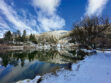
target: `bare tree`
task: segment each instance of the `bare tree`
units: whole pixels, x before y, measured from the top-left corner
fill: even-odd
[[[94,49],[96,48],[95,38],[102,37],[104,37],[104,31],[107,30],[108,27],[110,26],[108,18],[105,18],[105,19],[101,17],[99,18],[100,17],[95,17],[89,18],[91,17],[87,17],[85,18],[77,24],[74,25],[74,27],[73,31],[70,36],[72,37],[72,42],[78,43],[80,45],[84,46],[89,47],[89,46]]]

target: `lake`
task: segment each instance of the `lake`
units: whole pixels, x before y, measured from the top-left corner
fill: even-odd
[[[9,83],[16,82],[20,80],[29,79],[34,79],[35,76],[40,75],[42,76],[43,75],[47,73],[50,73],[55,74],[56,71],[62,68],[66,69],[67,70],[71,70],[71,67],[73,63],[77,63],[78,61],[83,60],[86,55],[90,55],[90,54],[81,50],[58,50],[60,51],[56,50],[29,50],[27,51],[4,51],[0,52],[0,83]]]

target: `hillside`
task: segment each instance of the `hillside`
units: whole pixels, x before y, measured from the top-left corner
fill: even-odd
[[[43,40],[48,39],[53,37],[55,39],[60,41],[57,42],[61,43],[65,43],[69,40],[67,39],[69,35],[71,32],[72,31],[59,30],[57,31],[52,31],[46,32],[39,34],[35,34],[36,39],[39,40]]]

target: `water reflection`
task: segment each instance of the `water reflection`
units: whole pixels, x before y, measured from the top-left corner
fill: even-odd
[[[37,75],[42,75],[46,73],[53,72],[54,72],[58,69],[62,68],[69,69],[70,71],[71,67],[71,64],[83,59],[87,55],[88,55],[90,54],[81,50],[73,50],[69,51],[63,50],[58,51],[56,50],[40,50],[42,51],[38,50],[40,51],[14,51],[4,52],[0,52],[0,83],[11,83],[19,80],[28,79],[32,79]]]

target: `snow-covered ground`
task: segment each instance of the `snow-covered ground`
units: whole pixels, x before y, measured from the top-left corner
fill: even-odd
[[[37,81],[37,79],[42,78],[42,81],[39,83],[111,83],[111,52],[109,51],[105,51],[104,53],[100,51],[97,51],[97,54],[90,56],[88,56],[83,60],[77,63],[72,65],[72,69],[71,71],[63,69],[62,69],[58,71],[57,71],[56,75],[48,74],[45,75],[41,77],[39,76],[35,77],[35,79],[31,80],[27,80],[20,82],[20,83],[24,82],[22,83],[36,83]]]

